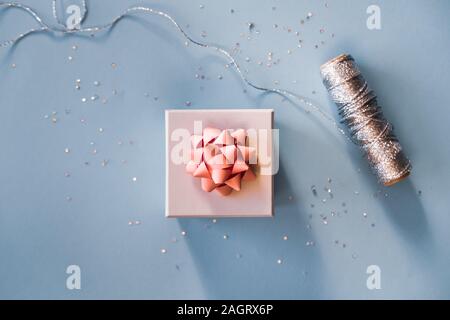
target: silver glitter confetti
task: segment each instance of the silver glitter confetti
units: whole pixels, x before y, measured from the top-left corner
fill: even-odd
[[[312,185],[311,188],[311,190],[314,196],[317,197],[317,191],[315,185]]]

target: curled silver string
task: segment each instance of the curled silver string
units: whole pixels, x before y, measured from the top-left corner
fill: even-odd
[[[386,185],[392,185],[407,176],[411,170],[411,164],[404,154],[401,146],[393,131],[393,127],[384,117],[381,109],[377,102],[377,98],[362,75],[353,58],[349,55],[342,55],[324,64],[321,68],[321,72],[324,84],[337,106],[343,122],[348,126],[351,135],[351,139],[365,151],[369,162],[381,182]]]
[[[75,29],[68,29],[60,20],[57,14],[57,9],[56,0],[52,0],[52,12],[58,26],[51,26],[43,21],[36,11],[30,7],[16,2],[0,2],[0,7],[16,8],[24,11],[33,17],[35,21],[39,24],[39,28],[31,29],[10,40],[5,41],[0,43],[0,48],[10,46],[21,40],[23,38],[29,35],[40,32],[51,32],[63,34],[88,33],[95,33],[107,30],[126,17],[138,13],[144,13],[158,15],[170,21],[184,37],[189,42],[200,47],[213,49],[225,56],[230,66],[234,66],[242,81],[247,85],[259,91],[270,93],[275,93],[285,97],[291,98],[312,109],[332,124],[345,138],[350,139],[345,132],[332,117],[318,106],[306,98],[288,90],[275,88],[267,88],[255,84],[246,77],[237,61],[230,52],[218,46],[198,41],[194,39],[180,26],[176,20],[166,13],[146,6],[134,6],[129,8],[106,24],[87,27],[82,27]],[[81,19],[82,24],[88,11],[86,0],[82,0],[83,12]]]

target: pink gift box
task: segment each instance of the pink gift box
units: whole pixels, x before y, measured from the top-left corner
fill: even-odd
[[[207,109],[203,110],[166,110],[166,217],[273,217],[273,176],[278,160],[273,156],[274,152],[273,143],[274,139],[273,130],[273,117],[274,113],[272,109]],[[210,192],[203,191],[200,179],[187,172],[186,167],[193,154],[191,150],[186,151],[186,147],[192,148],[192,135],[199,130],[201,135],[204,128],[215,128],[232,132],[239,129],[243,129],[249,132],[257,133],[257,140],[252,140],[257,154],[258,163],[251,167],[256,177],[251,181],[242,181],[241,189],[224,196],[215,190]]]

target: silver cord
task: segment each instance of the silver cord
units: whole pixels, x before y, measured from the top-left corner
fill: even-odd
[[[163,17],[171,22],[183,36],[186,40],[195,45],[205,48],[210,48],[215,50],[227,58],[228,64],[235,67],[238,74],[243,82],[249,86],[259,91],[278,94],[282,96],[291,98],[312,109],[333,125],[345,138],[350,139],[345,132],[332,117],[318,106],[306,98],[291,91],[283,89],[263,87],[255,84],[246,77],[237,61],[230,52],[218,46],[198,41],[194,39],[180,26],[178,22],[167,13],[144,6],[134,6],[127,9],[121,14],[117,16],[108,23],[101,25],[86,27],[81,27],[77,29],[68,29],[60,20],[57,15],[56,0],[52,0],[52,8],[53,16],[60,27],[51,26],[45,23],[35,10],[28,6],[13,2],[0,2],[0,7],[12,7],[20,9],[28,13],[37,21],[40,26],[38,29],[32,29],[11,40],[0,43],[0,47],[6,47],[14,44],[23,38],[31,34],[39,32],[52,32],[65,34],[84,33],[95,33],[107,30],[112,27],[118,22],[127,16],[139,13],[145,13],[157,15]],[[83,21],[88,11],[87,1],[83,0],[83,12],[81,20]]]
[[[362,75],[353,58],[349,55],[341,55],[326,63],[320,68],[324,84],[337,106],[343,122],[347,125],[353,141],[363,149],[371,166],[382,183],[386,185],[391,185],[401,180],[411,173],[411,164],[404,154],[401,146],[393,131],[392,125],[384,117],[375,94],[369,87]]]

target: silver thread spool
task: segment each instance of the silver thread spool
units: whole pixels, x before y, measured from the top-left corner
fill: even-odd
[[[320,69],[324,84],[337,106],[343,122],[347,125],[353,141],[363,149],[373,170],[378,177],[380,182],[386,186],[390,186],[406,178],[411,173],[411,164],[404,154],[401,146],[394,134],[392,125],[384,117],[381,109],[378,105],[376,95],[369,87],[351,55],[343,54],[322,65]]]

